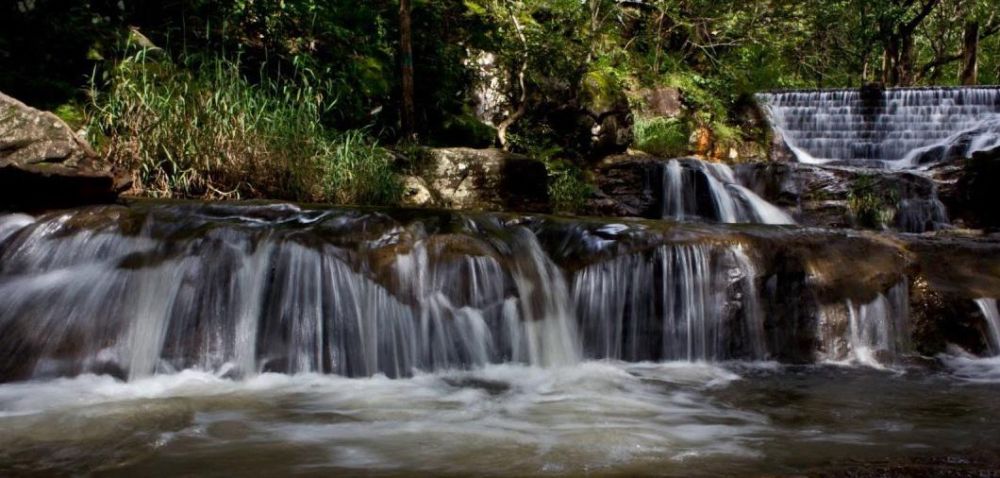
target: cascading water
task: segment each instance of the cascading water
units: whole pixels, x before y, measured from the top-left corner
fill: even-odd
[[[708,360],[741,359],[762,360],[766,357],[762,323],[753,283],[756,277],[752,264],[739,248],[720,248],[704,245],[662,246],[648,255],[627,255],[591,266],[576,274],[573,294],[582,325],[587,357],[610,358],[631,361],[660,360]],[[734,308],[744,320],[735,320]]]
[[[994,356],[1000,356],[1000,310],[998,310],[997,299],[982,298],[974,300],[986,320],[988,339],[990,350]]]
[[[820,341],[823,345],[820,358],[824,360],[838,362],[854,362],[877,368],[892,364],[900,355],[909,350],[909,287],[903,282],[893,287],[885,294],[879,294],[870,302],[859,305],[849,299],[842,307],[826,307],[822,314],[819,333]]]
[[[429,234],[419,220],[405,226],[381,215],[338,211],[302,211],[290,206],[151,207],[143,211],[120,208],[96,208],[33,219],[26,217],[4,218],[3,223],[21,226],[0,243],[0,377],[16,378],[108,373],[133,380],[190,368],[246,377],[265,372],[406,376],[418,371],[469,368],[510,361],[551,367],[578,363],[582,357],[630,360],[683,360],[760,359],[767,357],[751,261],[738,246],[681,243],[607,258],[568,275],[553,263],[534,232],[522,225],[498,223],[496,217],[468,217]]]
[[[778,207],[771,204],[737,182],[733,172],[727,165],[689,158],[671,160],[662,165],[662,217],[680,220],[695,218],[730,223],[795,224],[794,219]]]
[[[949,88],[861,90],[795,91],[759,94],[759,99],[765,106],[773,126],[801,163],[820,164],[835,162],[872,166],[884,165],[894,168],[911,168],[932,162],[969,156],[974,152],[1000,146],[1000,88],[974,88]]]

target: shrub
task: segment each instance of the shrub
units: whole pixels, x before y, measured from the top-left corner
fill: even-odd
[[[634,127],[634,145],[636,149],[655,155],[665,157],[671,157],[682,156],[688,153],[690,132],[688,125],[678,119],[670,118],[654,118],[636,120]]]
[[[848,207],[857,224],[862,227],[885,229],[895,216],[896,212],[895,206],[898,201],[898,195],[896,191],[882,191],[874,176],[868,175],[862,175],[853,181],[848,192]]]
[[[566,163],[554,161],[548,163],[549,171],[549,195],[553,206],[554,212],[559,213],[577,214],[582,211],[587,199],[592,192],[592,188],[579,169]]]
[[[370,141],[361,131],[353,130],[342,134],[329,144],[334,150],[323,156],[329,161],[325,166],[326,172],[326,197],[334,202],[349,204],[385,205],[397,204],[402,197],[403,187],[394,170],[389,152]]]
[[[392,202],[394,177],[388,155],[357,132],[337,134],[323,128],[320,117],[333,106],[305,76],[285,82],[264,79],[258,84],[249,83],[241,74],[238,62],[215,58],[200,62],[187,58],[178,66],[165,60],[153,60],[144,49],[121,60],[107,75],[104,94],[92,88],[92,106],[88,130],[93,141],[115,165],[133,172],[136,192],[156,197],[232,198],[261,197],[309,201],[328,201],[383,204]],[[344,171],[357,166],[358,171]]]

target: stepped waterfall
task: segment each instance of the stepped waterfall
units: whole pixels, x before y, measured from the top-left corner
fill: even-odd
[[[913,168],[954,158],[965,158],[975,152],[1000,147],[1000,87],[976,88],[916,88],[815,91],[794,91],[759,94],[759,98],[778,133],[800,162],[815,164],[844,164],[902,169]]]

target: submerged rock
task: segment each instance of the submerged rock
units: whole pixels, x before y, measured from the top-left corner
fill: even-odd
[[[37,110],[0,93],[0,208],[23,209],[41,209],[113,201],[121,190],[127,189],[127,183],[114,175],[109,165],[100,161],[87,143],[75,135],[67,124],[53,114]]]

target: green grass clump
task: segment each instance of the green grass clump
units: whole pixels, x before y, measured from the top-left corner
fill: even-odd
[[[552,161],[548,163],[549,172],[549,196],[555,213],[577,214],[583,211],[585,205],[593,190],[592,186],[585,178],[582,172],[576,167],[560,161]]]
[[[634,145],[636,149],[658,156],[667,157],[674,157],[686,155],[689,151],[689,141],[690,133],[688,125],[679,119],[671,118],[653,118],[651,119],[638,119],[634,125]]]
[[[327,199],[333,202],[349,204],[392,205],[396,204],[401,200],[403,193],[403,186],[395,172],[389,152],[370,141],[362,132],[355,130],[346,132],[330,143],[334,151],[327,153],[325,188]]]
[[[135,193],[158,197],[225,198],[256,197],[363,204],[394,204],[401,191],[388,154],[358,132],[338,133],[325,129],[320,119],[333,106],[305,76],[295,81],[262,80],[255,85],[242,76],[238,62],[217,58],[198,62],[182,61],[180,66],[165,60],[154,60],[145,49],[123,59],[106,76],[107,85],[101,93],[93,87],[93,103],[88,130],[93,141],[116,166],[133,172]]]
[[[862,175],[853,181],[848,192],[848,207],[857,225],[868,228],[883,229],[887,228],[894,219],[896,212],[895,206],[898,201],[898,195],[896,191],[883,191],[873,175]]]

